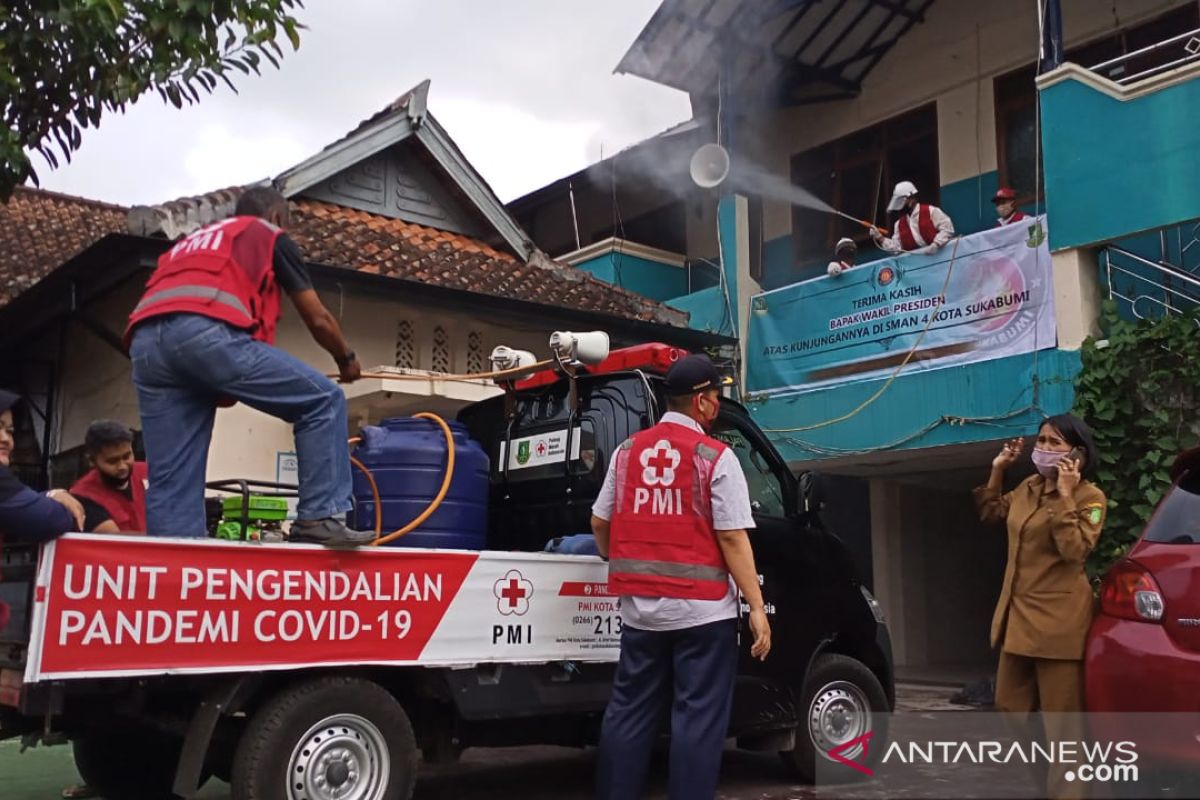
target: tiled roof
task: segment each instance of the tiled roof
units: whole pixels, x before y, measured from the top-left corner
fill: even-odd
[[[4,305],[73,256],[107,234],[126,231],[126,209],[117,205],[18,186],[8,202],[0,206],[0,306]]]
[[[445,287],[568,308],[609,313],[623,317],[676,325],[686,325],[686,315],[659,303],[602,282],[573,267],[538,256],[527,264],[470,237],[319,201],[301,200],[292,202],[292,223],[289,230],[309,261],[348,268]]]
[[[679,326],[687,325],[685,313],[595,279],[583,271],[538,255],[527,264],[476,239],[319,201],[301,200],[292,202],[293,218],[290,231],[309,261],[466,291]],[[229,214],[243,188],[235,187],[151,207],[127,208],[28,188],[18,188],[8,204],[0,207],[0,307],[102,236],[115,232],[176,237]]]

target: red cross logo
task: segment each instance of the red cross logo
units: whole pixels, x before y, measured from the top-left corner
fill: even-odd
[[[539,456],[545,456],[547,449],[546,445],[544,441],[539,441],[536,448],[537,452]]]
[[[673,448],[666,439],[659,441],[652,447],[642,451],[639,457],[640,462],[644,469],[642,475],[643,483],[649,486],[669,486],[674,482],[676,469],[679,465],[681,458],[679,451]]]
[[[504,576],[495,582],[493,589],[494,595],[497,599],[498,610],[503,615],[512,615],[523,616],[529,609],[529,599],[535,591],[532,582],[524,578],[520,571],[514,569],[506,572]]]
[[[520,600],[526,597],[527,593],[525,589],[521,586],[521,581],[515,578],[510,578],[507,583],[506,587],[501,590],[501,598],[507,601],[508,607],[515,608]]]
[[[647,467],[652,470],[656,477],[661,478],[666,474],[666,470],[674,468],[675,464],[668,456],[670,450],[655,450],[647,462]]]

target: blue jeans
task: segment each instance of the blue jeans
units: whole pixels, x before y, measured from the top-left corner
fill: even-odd
[[[351,477],[347,446],[347,417],[345,396],[338,385],[308,365],[281,350],[253,339],[249,333],[201,315],[175,314],[146,320],[135,329],[130,346],[134,383],[138,396],[149,474],[146,499],[147,527],[150,535],[206,536],[204,499],[206,466],[218,399],[227,397],[293,424],[299,467],[298,519],[319,519],[344,513],[351,508]]]
[[[724,741],[727,736],[738,657],[737,620],[731,619],[683,629],[663,632],[639,630],[627,626],[622,630],[619,660],[610,698],[604,715],[598,757],[596,800],[639,800],[643,795],[652,749],[668,725],[671,734],[668,785],[669,800],[711,800],[715,798]]]

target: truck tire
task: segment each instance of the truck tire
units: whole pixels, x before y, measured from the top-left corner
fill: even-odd
[[[798,709],[802,717],[796,732],[794,749],[779,753],[785,764],[801,780],[810,784],[816,782],[818,761],[836,763],[828,753],[831,748],[868,733],[872,734],[865,757],[859,745],[842,752],[843,757],[869,767],[876,762],[886,746],[888,701],[882,685],[870,669],[856,659],[838,654],[822,654],[816,658],[806,680]],[[839,782],[851,782],[864,775],[846,765],[838,769]]]
[[[304,681],[284,689],[254,713],[236,748],[231,785],[233,800],[409,800],[414,789],[419,752],[408,716],[392,695],[377,684],[358,678],[331,676]]]
[[[177,796],[171,791],[182,746],[182,741],[155,731],[119,728],[102,733],[90,734],[71,740],[75,764],[82,781],[107,800],[172,800]]]

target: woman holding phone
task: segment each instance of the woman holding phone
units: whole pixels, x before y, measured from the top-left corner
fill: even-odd
[[[993,461],[988,484],[975,489],[975,502],[983,522],[1006,522],[1008,537],[1007,565],[991,629],[992,646],[1001,648],[994,701],[998,710],[1014,712],[1074,712],[1083,710],[1082,659],[1086,635],[1092,619],[1093,595],[1083,567],[1101,532],[1106,512],[1106,497],[1100,489],[1081,476],[1093,470],[1098,458],[1088,425],[1071,414],[1048,417],[1040,427],[1031,455],[1036,473],[1005,494],[1003,490],[1005,471],[1018,460],[1026,444],[1019,438],[1007,442]]]

